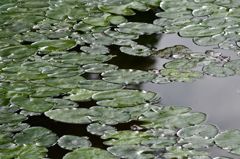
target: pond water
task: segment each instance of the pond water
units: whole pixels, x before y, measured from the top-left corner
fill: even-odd
[[[240,128],[240,119],[240,104],[240,76],[236,76],[220,78],[213,77],[209,76],[205,76],[204,78],[188,83],[183,83],[178,82],[167,84],[158,84],[150,83],[144,84],[141,88],[145,90],[150,90],[158,93],[162,97],[161,104],[166,105],[173,105],[188,106],[192,107],[194,111],[198,111],[206,113],[208,116],[208,121],[212,123],[217,125],[222,130]],[[204,47],[198,46],[193,43],[191,39],[182,38],[175,34],[164,34],[166,35],[161,35],[161,39],[154,45],[159,49],[176,45],[184,45],[197,52],[204,52],[212,49],[215,47]],[[239,57],[237,57],[236,53],[228,50],[213,49],[227,56],[231,56],[231,59],[235,59]],[[162,66],[162,60],[157,58],[152,67],[154,68],[158,68]]]
[[[8,129],[0,131],[0,159],[2,154],[8,157],[10,150],[16,152],[10,159],[18,157],[21,150],[25,148],[27,143],[32,148],[43,149],[43,154],[37,154],[33,149],[30,153],[40,156],[46,156],[52,159],[67,159],[76,152],[87,156],[87,148],[97,158],[95,152],[99,151],[107,156],[121,159],[156,158],[172,159],[179,158],[213,158],[217,156],[224,156],[239,159],[239,157],[222,150],[228,148],[230,152],[234,152],[240,155],[240,131],[235,132],[229,129],[240,129],[240,80],[239,71],[240,63],[231,63],[222,57],[227,55],[233,60],[240,57],[233,51],[219,49],[215,46],[207,47],[199,46],[193,43],[191,38],[180,38],[181,33],[175,34],[163,34],[170,29],[175,30],[180,24],[191,29],[185,29],[181,28],[182,34],[204,43],[208,41],[219,44],[227,41],[240,49],[240,30],[233,26],[229,28],[218,28],[211,21],[206,22],[207,16],[204,10],[197,8],[190,12],[190,17],[194,17],[192,23],[188,25],[188,16],[180,22],[174,14],[164,13],[172,4],[175,10],[175,4],[168,0],[162,3],[160,8],[157,0],[142,2],[138,0],[133,3],[124,0],[125,5],[115,13],[117,5],[108,7],[108,1],[96,1],[76,3],[76,1],[54,1],[49,5],[50,1],[37,2],[30,0],[25,4],[24,0],[10,0],[17,3],[0,6],[6,16],[0,20],[4,21],[18,12],[22,12],[20,21],[16,15],[9,23],[1,25],[0,32],[4,34],[1,44],[0,52],[1,64],[1,103],[0,126]],[[20,23],[23,19],[27,19],[24,14],[33,8],[43,6],[42,15],[36,14],[36,18],[41,18],[28,27],[28,22]],[[189,0],[190,7],[197,7],[206,2]],[[221,8],[228,3],[239,4],[235,1],[222,3],[211,1]],[[83,17],[79,18],[68,8],[79,10]],[[158,78],[168,80],[169,83],[159,84],[154,83]],[[77,7],[84,4],[90,14],[85,15],[85,11]],[[200,57],[191,53],[203,54],[208,50],[215,51]],[[13,29],[13,39],[7,39],[5,34],[10,34]],[[208,27],[194,24],[199,21],[205,22]],[[226,17],[232,24],[239,19]],[[169,22],[175,17],[176,28]],[[231,12],[232,6],[227,5],[225,10]],[[217,13],[214,21],[219,23],[219,17]],[[227,133],[232,135],[229,139],[222,134]],[[163,48],[173,47],[164,53]],[[196,70],[201,67],[211,69],[207,70]],[[87,145],[81,145],[83,141],[89,142]],[[16,6],[22,9],[14,12]],[[189,8],[182,15],[189,14]],[[170,67],[164,63],[171,61]],[[14,22],[14,18],[18,19],[19,24]],[[219,36],[224,39],[213,39]],[[165,157],[170,154],[176,157]],[[212,77],[220,75],[228,77]],[[69,135],[75,135],[70,140]],[[45,143],[48,139],[52,143]],[[227,142],[226,146],[220,142]],[[215,54],[220,52],[223,56]],[[157,96],[161,97],[160,103]],[[82,142],[77,142],[80,137]],[[13,118],[8,119],[8,115]],[[234,35],[233,40],[230,36]]]

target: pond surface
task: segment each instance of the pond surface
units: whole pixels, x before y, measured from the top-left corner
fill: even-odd
[[[240,120],[240,75],[240,43],[239,14],[240,3],[236,0],[229,1],[209,0],[150,0],[97,0],[45,0],[41,1],[29,0],[1,0],[0,5],[0,65],[0,104],[0,159],[27,158],[76,159],[154,159],[239,159],[240,153]],[[227,50],[218,49],[218,46]],[[225,156],[230,158],[220,157],[216,156]]]
[[[236,76],[220,78],[213,77],[209,76],[205,76],[204,78],[197,80],[193,82],[185,83],[178,82],[166,84],[158,84],[150,83],[144,84],[141,88],[145,90],[150,90],[158,93],[162,97],[161,104],[166,105],[173,105],[188,106],[192,107],[194,111],[198,111],[206,113],[208,116],[208,121],[217,125],[221,130],[232,129],[239,129],[240,127],[240,118],[239,113],[240,115],[240,76]],[[175,34],[162,34],[155,46],[159,49],[176,45],[184,45],[190,48],[194,51],[199,52],[204,52],[207,50],[211,50],[215,47],[204,47],[198,46],[193,43],[191,39],[182,38]],[[236,53],[228,50],[214,49],[215,50],[222,53],[224,55],[229,56],[233,59],[239,58]],[[161,59],[157,59],[151,67],[154,68],[158,68],[162,66],[163,60]]]

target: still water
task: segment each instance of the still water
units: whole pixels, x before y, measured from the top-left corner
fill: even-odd
[[[190,83],[184,83],[178,82],[167,84],[157,84],[149,83],[145,84],[141,87],[142,89],[157,92],[162,98],[161,104],[166,105],[170,105],[189,106],[195,111],[205,112],[208,116],[208,122],[217,125],[221,130],[232,129],[240,129],[240,76],[235,76],[229,77],[219,78],[208,76],[204,76],[204,78],[200,79]],[[207,50],[215,48],[213,47],[201,47],[194,44],[191,39],[182,38],[174,34],[165,34],[160,37],[159,41],[155,43],[155,47],[159,49],[175,45],[184,45],[188,47],[195,52],[204,52]],[[229,56],[233,59],[237,58],[237,54],[231,51],[215,49],[215,50],[220,52],[224,55]],[[155,59],[155,61],[152,67],[156,69],[161,67],[163,61],[159,59]]]

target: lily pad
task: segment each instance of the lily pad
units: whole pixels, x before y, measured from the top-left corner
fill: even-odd
[[[154,153],[152,149],[148,147],[135,145],[116,145],[118,146],[114,146],[107,148],[107,150],[116,156],[118,156],[120,158],[124,158],[141,159],[149,159],[154,158],[153,152]]]
[[[163,128],[176,129],[183,128],[188,126],[200,124],[206,120],[206,114],[198,112],[190,112],[191,109],[187,107],[179,107],[167,106],[169,107],[164,107],[160,109],[157,111],[150,111],[143,114],[139,119],[140,121],[144,121],[146,123],[142,124],[143,127],[152,128]]]
[[[32,112],[41,112],[39,113],[44,112],[50,110],[53,106],[53,104],[49,102],[45,101],[45,98],[35,98],[23,96],[20,96],[16,95],[11,98],[11,104],[15,105],[22,109]]]
[[[129,84],[137,84],[145,82],[148,82],[155,78],[155,74],[152,74],[154,73],[138,70],[134,70],[130,69],[128,70],[124,69],[121,69],[117,70],[112,70],[105,72],[101,74],[103,76],[103,80],[104,80],[108,82],[117,83],[122,84],[120,83]]]
[[[183,28],[179,31],[180,36],[185,37],[199,37],[212,36],[223,32],[223,28],[221,26],[211,27],[206,26],[202,25],[191,25],[187,26]]]
[[[85,72],[90,73],[101,73],[107,71],[114,70],[118,69],[118,66],[109,64],[96,63],[94,64],[90,64],[82,66],[82,68],[83,68]]]
[[[98,91],[111,90],[118,89],[123,87],[122,85],[118,84],[111,83],[100,80],[81,80],[83,81],[79,81],[78,86],[79,87],[82,89],[85,89],[94,91]]]
[[[204,73],[212,76],[219,77],[224,77],[231,76],[235,75],[235,74],[234,70],[231,69],[227,67],[219,66],[219,65],[215,63],[212,63],[208,65],[203,68]]]
[[[166,158],[175,158],[179,159],[184,158],[189,158],[204,159],[210,159],[210,157],[208,157],[208,153],[201,151],[197,151],[193,150],[189,151],[189,149],[185,149],[180,147],[168,147],[167,150],[167,154],[166,152],[163,156]]]
[[[105,124],[93,123],[91,125],[90,123],[87,127],[87,131],[91,133],[92,134],[101,136],[108,133],[112,133],[116,131],[116,128],[113,127]]]
[[[45,157],[46,157],[47,153],[47,149],[45,147],[34,145],[36,144],[29,144],[25,145],[21,145],[8,148],[1,149],[0,158],[9,159],[16,158],[21,159],[32,158],[37,159],[41,159]]]
[[[91,142],[88,139],[88,137],[82,137],[70,135],[66,135],[62,136],[62,137],[58,139],[58,145],[63,148],[68,150],[72,150],[82,147],[89,147],[91,146]]]
[[[140,91],[134,90],[113,90],[111,91],[105,91],[97,93],[92,96],[93,99],[98,101],[97,104],[105,106],[116,107],[130,107],[142,104],[148,102],[154,102],[158,100],[159,98],[155,93],[151,92]]]
[[[124,46],[120,47],[120,51],[127,54],[134,56],[141,56],[145,57],[149,56],[153,54],[153,50],[152,52],[148,47],[141,45],[133,45],[129,46]]]
[[[82,108],[74,108],[70,109],[60,109],[50,110],[44,113],[47,117],[56,121],[67,123],[80,124],[86,124],[91,123],[91,119],[90,121],[89,116],[91,114],[88,109]]]
[[[177,135],[182,138],[194,136],[199,136],[205,138],[209,138],[207,139],[215,137],[218,133],[218,128],[216,126],[208,124],[209,125],[203,124],[199,124],[201,125],[192,126],[183,128],[178,131]]]
[[[240,143],[240,131],[238,130],[229,130],[225,131],[217,135],[214,140],[216,144],[217,145],[222,148],[225,149],[230,152],[235,154],[240,155],[240,151],[239,147]]]
[[[32,44],[33,47],[37,48],[41,51],[63,51],[68,50],[76,46],[76,42],[73,40],[42,40],[44,41],[39,41]]]
[[[236,72],[236,74],[240,74],[240,60],[236,59],[238,60],[233,60],[226,63],[225,63],[224,67],[232,70]]]
[[[39,146],[42,146],[49,147],[55,144],[57,140],[58,137],[51,131],[43,127],[32,127],[28,128],[19,133],[17,133],[14,137],[15,142],[20,145],[28,144],[32,144],[34,143]]]
[[[97,148],[80,148],[75,150],[71,152],[70,152],[63,157],[63,159],[88,159],[86,158],[93,159],[117,159],[117,157],[115,157],[110,153],[104,150]]]

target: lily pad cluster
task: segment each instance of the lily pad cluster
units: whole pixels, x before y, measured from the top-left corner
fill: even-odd
[[[171,33],[174,32],[178,32],[180,36],[190,38],[198,45],[205,46],[209,46],[213,45],[225,49],[231,49],[237,51],[240,49],[239,44],[239,28],[238,24],[239,20],[239,15],[238,17],[240,3],[236,0],[229,0],[225,1],[215,0],[180,0],[182,1],[174,0],[162,0],[159,7],[163,10],[155,15],[160,18],[154,21],[154,24],[161,26],[163,28],[163,32]]]
[[[228,45],[225,39],[237,41],[237,26],[227,26],[236,20],[237,15],[230,10],[238,11],[234,8],[240,4],[235,1],[201,1],[185,0],[181,1],[157,0],[63,0],[1,0],[0,5],[0,88],[0,158],[7,159],[15,158],[20,159],[32,158],[37,159],[48,158],[48,149],[56,145],[71,152],[64,155],[64,159],[95,159],[105,158],[109,159],[126,158],[140,159],[165,158],[212,158],[202,149],[216,145],[232,153],[239,154],[239,130],[231,130],[220,133],[216,126],[206,123],[206,114],[199,112],[193,112],[190,107],[170,106],[163,106],[159,104],[160,98],[155,92],[133,89],[129,87],[148,82],[162,83],[178,81],[185,82],[200,78],[205,74],[222,77],[240,74],[240,60],[232,60],[217,53],[209,51],[205,54],[195,53],[185,46],[175,46],[161,50],[157,50],[138,43],[137,39],[142,35],[148,35],[177,29],[173,22],[168,26],[169,19],[182,19],[177,23],[184,22],[182,18],[186,15],[189,26],[181,23],[180,35],[194,38],[195,42],[200,44],[209,43],[214,45],[216,41]],[[31,126],[28,120],[33,116],[44,117],[57,123],[61,122],[67,124],[84,124],[88,133],[99,136],[107,148],[103,149],[97,148],[89,137],[74,134],[57,135],[58,133],[43,126]],[[159,70],[146,70],[124,69],[109,62],[118,55],[114,54],[111,47],[116,46],[120,52],[130,56],[149,58],[159,57],[169,61]],[[128,22],[128,17],[133,16],[138,12],[146,12],[160,7],[165,11],[157,14],[161,19],[155,20],[154,24],[138,22]],[[209,14],[216,16],[225,16],[229,23],[213,27],[220,19],[216,19],[207,21]],[[118,124],[126,124],[131,122],[136,123],[127,130],[118,130]],[[222,12],[217,12],[216,6],[221,6],[220,9],[228,8],[227,12],[231,12],[231,15],[226,15]],[[205,21],[204,26],[192,24],[191,20],[200,20]],[[211,8],[205,7],[198,9],[203,4],[211,6]],[[98,79],[90,79],[90,75],[96,75]],[[192,8],[192,19],[187,16]],[[88,102],[95,103],[88,107],[84,106]],[[176,8],[180,13],[175,13]],[[179,9],[180,5],[185,6]],[[195,33],[197,29],[201,30]]]
[[[159,57],[168,60],[170,60],[163,65],[163,68],[155,70],[155,74],[158,76],[152,81],[155,83],[165,83],[177,81],[180,82],[187,82],[195,80],[203,77],[203,75],[208,75],[216,77],[226,77],[240,74],[238,73],[239,65],[238,67],[239,59],[234,60],[230,60],[230,56],[224,56],[220,53],[212,50],[208,50],[203,53],[194,52],[185,46],[181,45],[174,45],[176,46],[168,47],[157,51],[151,56]]]

